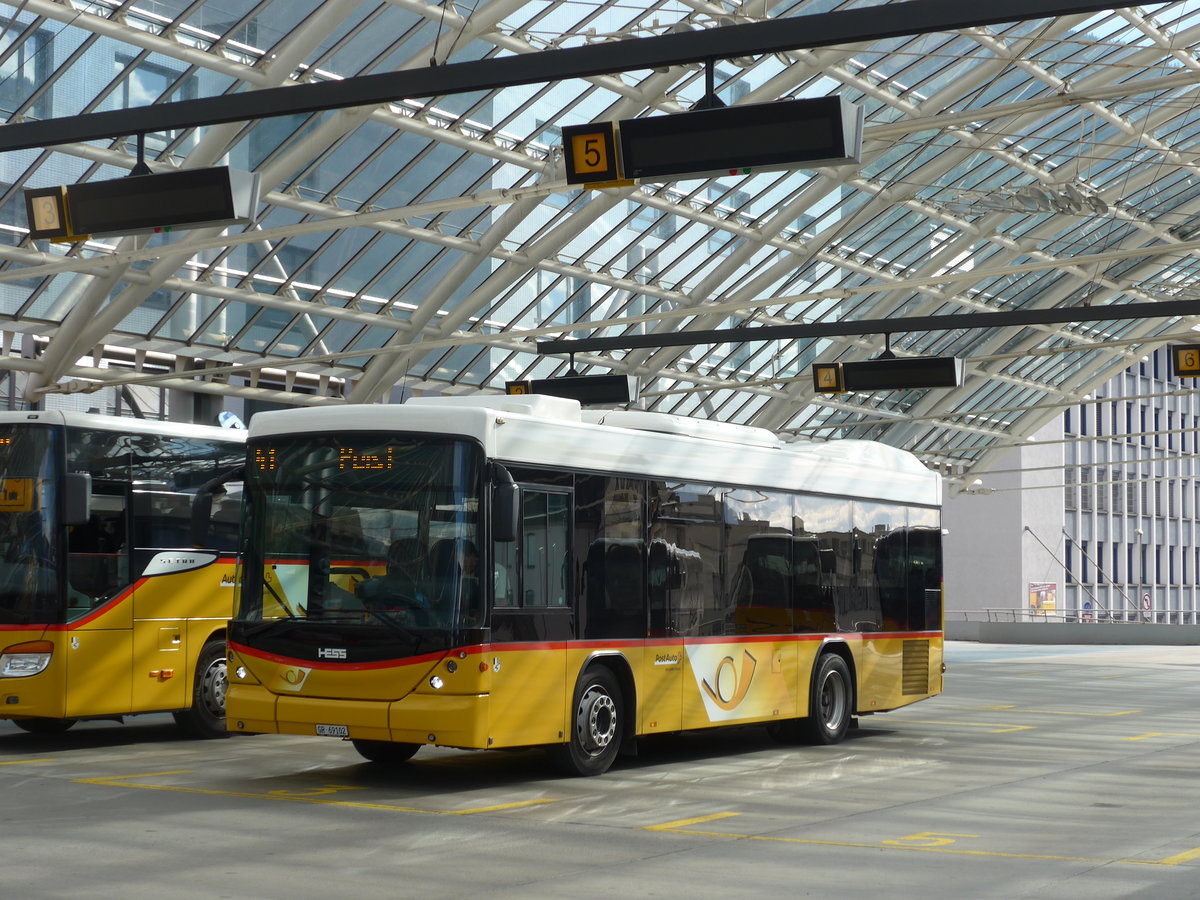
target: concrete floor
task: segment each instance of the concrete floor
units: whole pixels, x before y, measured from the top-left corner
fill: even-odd
[[[557,898],[647,897],[728,900],[755,897],[1024,898],[1193,900],[1200,888],[1200,649],[995,645],[952,642],[948,647],[946,693],[900,712],[865,719],[845,743],[832,747],[781,747],[756,728],[690,735],[650,744],[600,778],[575,779],[553,776],[537,751],[477,753],[425,749],[404,768],[388,770],[363,762],[350,746],[334,739],[250,735],[212,742],[184,741],[166,716],[81,725],[57,739],[32,737],[0,721],[1,898],[21,898]]]

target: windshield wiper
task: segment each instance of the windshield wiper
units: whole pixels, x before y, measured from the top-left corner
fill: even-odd
[[[292,619],[298,618],[297,614],[292,608],[285,598],[278,593],[271,584],[269,579],[265,578],[261,579],[263,585],[280,608]]]

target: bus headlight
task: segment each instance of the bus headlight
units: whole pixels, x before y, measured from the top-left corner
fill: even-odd
[[[53,644],[48,641],[35,641],[8,646],[0,654],[0,677],[9,677],[13,678],[26,677],[38,674],[46,669],[49,664],[53,650]]]

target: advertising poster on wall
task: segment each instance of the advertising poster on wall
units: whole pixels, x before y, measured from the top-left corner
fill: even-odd
[[[1029,583],[1029,610],[1031,615],[1044,617],[1056,609],[1056,583]]]

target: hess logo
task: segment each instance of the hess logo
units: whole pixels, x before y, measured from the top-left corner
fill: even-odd
[[[756,667],[756,659],[747,651],[743,651],[740,670],[732,657],[726,656],[717,664],[711,683],[706,678],[702,683],[702,688],[711,700],[720,708],[726,711],[731,711],[743,701],[749,689]]]
[[[347,650],[344,648],[318,648],[318,659],[334,659],[343,660],[347,659]]]

